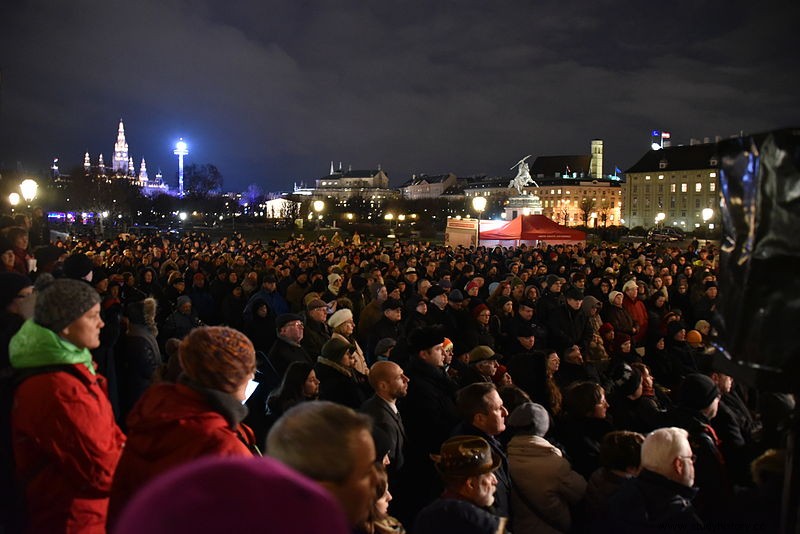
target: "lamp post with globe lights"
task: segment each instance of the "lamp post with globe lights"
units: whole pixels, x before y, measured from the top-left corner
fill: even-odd
[[[173,153],[178,156],[179,166],[179,197],[182,198],[184,197],[184,188],[183,184],[184,174],[184,170],[183,157],[188,155],[188,146],[186,142],[181,138],[176,144]]]
[[[317,230],[319,231],[321,227],[322,213],[325,207],[324,201],[320,200],[315,200],[312,205],[313,209],[317,216]]]
[[[472,200],[472,206],[478,213],[477,230],[477,234],[476,249],[480,244],[480,225],[482,213],[485,209],[487,202],[486,198],[483,196],[475,196]]]
[[[9,194],[8,199],[11,206],[12,212],[14,211],[16,207],[19,203],[21,198],[19,194],[15,192],[13,192]]]
[[[393,229],[392,222],[394,219],[394,214],[392,213],[387,213],[384,215],[384,219],[388,222],[389,226],[389,234],[386,236],[389,238],[395,238],[394,230]]]
[[[35,180],[31,179],[24,179],[19,186],[22,196],[30,208],[30,203],[36,198],[38,190],[38,184]]]

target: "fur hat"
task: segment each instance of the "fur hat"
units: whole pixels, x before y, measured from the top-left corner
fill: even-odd
[[[233,328],[217,326],[206,326],[193,329],[182,341],[179,348],[180,361],[184,372],[194,383],[207,388],[233,394],[250,378],[255,369],[255,350],[253,344],[246,335]]]
[[[63,270],[65,277],[73,279],[82,279],[91,272],[93,268],[93,264],[90,258],[86,254],[80,253],[75,253],[66,258],[63,264]]]
[[[642,376],[640,371],[626,363],[617,367],[612,374],[612,379],[614,386],[613,392],[622,396],[628,396],[636,392],[642,381]]]
[[[513,410],[506,420],[506,424],[512,428],[524,428],[532,426],[534,435],[539,436],[544,436],[548,432],[550,424],[550,417],[547,411],[542,405],[532,402],[525,402]]]
[[[710,406],[714,399],[720,396],[720,392],[717,386],[710,377],[699,373],[694,373],[686,376],[680,386],[678,394],[679,405],[694,410],[702,410]]]
[[[50,282],[39,280],[37,286],[39,290],[36,300],[34,314],[34,322],[55,332],[60,332],[71,323],[79,318],[95,305],[100,303],[100,297],[96,290],[83,281],[64,278]]]
[[[426,326],[413,330],[409,336],[409,346],[415,351],[426,350],[443,343],[444,339],[443,331],[440,327],[434,326]]]
[[[328,320],[328,325],[334,329],[349,320],[353,320],[353,315],[351,309],[344,308],[336,311]]]

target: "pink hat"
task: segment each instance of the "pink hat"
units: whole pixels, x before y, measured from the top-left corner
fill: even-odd
[[[117,523],[116,534],[171,534],[175,532],[191,532],[195,534],[226,532],[252,532],[265,530],[277,534],[302,534],[316,532],[335,534],[346,534],[350,532],[344,512],[331,495],[318,484],[292,470],[276,460],[265,458],[205,458],[177,468],[157,478],[142,489],[124,510]]]

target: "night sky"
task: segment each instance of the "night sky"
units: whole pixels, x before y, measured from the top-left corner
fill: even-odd
[[[0,168],[46,169],[59,156],[62,170],[80,165],[87,149],[94,162],[101,151],[110,165],[119,117],[124,118],[129,146],[137,166],[144,155],[151,175],[160,167],[167,179],[176,175],[177,162],[171,151],[179,135],[189,142],[188,163],[215,163],[224,175],[226,191],[256,183],[266,191],[277,191],[327,175],[331,159],[357,169],[383,167],[396,187],[413,173],[503,174],[524,155],[588,154],[592,137],[605,140],[605,173],[632,165],[649,146],[651,129],[671,131],[674,145],[700,138],[800,125],[800,65],[796,26],[800,16],[800,2],[794,1],[524,1],[289,1],[73,0],[68,2],[4,0],[0,3]]]

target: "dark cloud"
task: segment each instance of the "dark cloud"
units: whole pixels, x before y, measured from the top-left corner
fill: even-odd
[[[178,135],[190,141],[190,161],[217,163],[232,189],[256,182],[267,190],[288,189],[294,181],[310,181],[326,172],[331,159],[362,168],[383,165],[396,185],[412,172],[501,173],[522,155],[586,153],[592,137],[606,140],[606,171],[632,164],[646,148],[651,128],[671,130],[675,141],[797,124],[800,114],[796,91],[799,75],[792,27],[800,12],[794,2],[770,2],[768,8],[737,0],[722,3],[698,0],[666,3],[521,1],[364,2],[360,1],[292,2],[143,0],[136,2],[84,0],[62,3],[37,0],[5,3],[0,8],[0,65],[3,77],[0,123],[0,159],[7,167],[20,160],[30,169],[46,167],[51,157],[59,156],[63,166],[80,164],[84,151],[110,159],[118,117],[124,117],[131,151],[171,177],[176,165],[170,149]]]

